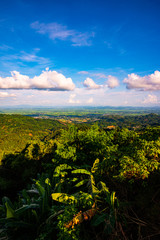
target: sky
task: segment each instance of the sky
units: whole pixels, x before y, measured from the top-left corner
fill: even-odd
[[[127,106],[160,106],[160,4],[160,0],[44,0],[2,0],[0,8],[0,106],[17,106],[21,105],[32,106]]]

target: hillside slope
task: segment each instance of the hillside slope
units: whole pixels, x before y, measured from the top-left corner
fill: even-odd
[[[14,115],[0,114],[0,162],[2,158],[4,153],[7,154],[21,151],[26,145],[28,143],[32,140],[41,139],[45,137],[47,135],[52,133],[56,130],[65,126],[63,124],[56,120],[46,119],[35,119],[31,117],[19,115]]]

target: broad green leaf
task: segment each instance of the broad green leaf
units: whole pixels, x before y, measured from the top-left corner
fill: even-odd
[[[60,177],[62,173],[62,176],[64,173],[64,175],[68,173],[64,171],[67,170],[72,169],[72,167],[66,164],[62,164],[56,167],[54,172],[53,177]]]
[[[9,218],[14,218],[15,216],[15,212],[13,208],[11,206],[7,200],[5,204],[7,212],[6,215],[7,220]]]
[[[83,180],[79,182],[75,185],[75,187],[79,187],[83,185],[87,182],[89,181],[86,179],[84,180]]]
[[[39,191],[36,189],[30,189],[32,190],[28,190],[25,192],[32,194],[39,194]]]
[[[94,173],[97,171],[99,163],[99,159],[98,158],[94,161],[93,166],[91,169],[91,172]]]
[[[46,178],[45,181],[46,184],[50,186],[51,186],[50,179],[48,178]]]
[[[89,201],[89,200],[93,200],[92,195],[88,193],[81,191],[80,190],[80,195],[85,197],[85,199]],[[79,193],[78,192],[78,194],[79,194]]]
[[[70,173],[75,174],[83,174],[90,175],[91,177],[92,173],[84,169],[77,169],[75,170],[74,170]]]
[[[116,200],[115,193],[116,192],[112,192],[111,195],[110,199],[111,203],[111,205],[114,209],[115,198]]]
[[[16,210],[15,209],[15,214],[19,216],[19,215],[23,214],[26,210],[31,209],[39,208],[39,204],[31,204],[29,205],[25,205],[20,208]]]
[[[89,180],[88,185],[90,189],[91,195],[94,196],[98,194],[99,192],[99,191],[95,185],[95,181],[93,175],[90,176],[90,182]]]
[[[36,185],[40,194],[43,196],[45,194],[45,190],[43,186],[41,185],[39,181],[36,181]]]
[[[109,193],[109,188],[105,186],[107,185],[103,182],[101,180],[98,184],[98,186],[101,192],[108,193]]]
[[[78,179],[79,178],[74,178],[69,181],[73,182],[76,182]]]
[[[76,204],[77,200],[73,195],[69,195],[65,193],[54,193],[52,194],[51,195],[53,200],[63,203],[68,204],[66,203],[71,203],[75,202]]]

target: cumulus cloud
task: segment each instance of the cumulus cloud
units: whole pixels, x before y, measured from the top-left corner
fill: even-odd
[[[101,85],[96,84],[93,80],[94,79],[92,79],[88,77],[88,79],[87,77],[83,84],[87,89],[97,89],[101,88]]]
[[[106,81],[108,88],[112,88],[111,89],[116,87],[119,86],[119,80],[115,77],[110,75],[106,78],[108,78],[107,83]]]
[[[119,81],[116,77],[109,75],[107,76],[103,74],[97,74],[95,75],[99,78],[108,78],[108,79],[103,85],[99,85],[94,82],[93,79],[89,78],[90,77],[86,78],[86,79],[83,84],[86,88],[90,90],[91,89],[98,89],[107,87],[111,89],[116,87],[119,86]]]
[[[157,104],[158,103],[158,99],[156,95],[151,94],[147,94],[149,95],[144,99],[143,103],[146,104]]]
[[[155,71],[153,74],[142,77],[138,76],[138,75],[133,73],[128,75],[128,77],[123,80],[123,81],[128,89],[135,89],[145,91],[153,90],[151,91],[160,90],[160,73],[159,71]]]
[[[62,74],[55,71],[51,71],[45,70],[47,71],[43,71],[39,76],[32,77],[34,78],[29,78],[29,76],[20,74],[20,73],[16,71],[12,71],[11,73],[11,77],[8,77],[4,78],[0,77],[0,88],[3,89],[37,89],[41,90],[41,89],[45,90],[60,91],[64,90],[69,91],[74,89],[75,87],[74,83],[73,83],[71,78],[67,78]]]
[[[16,95],[14,94],[10,94],[7,92],[0,92],[0,98],[14,97],[16,97]]]
[[[38,21],[31,23],[31,28],[35,29],[36,31],[37,32],[41,34],[48,35],[50,39],[55,40],[57,39],[62,40],[68,40],[72,42],[72,46],[90,46],[91,44],[91,38],[94,37],[94,33],[82,33],[72,29],[68,29],[68,27],[64,25],[55,22],[53,23],[49,23],[47,24],[43,23],[39,23],[39,21]]]

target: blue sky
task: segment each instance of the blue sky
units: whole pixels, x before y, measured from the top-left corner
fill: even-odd
[[[159,106],[160,102],[159,94],[160,90],[160,4],[160,0],[114,0],[110,1],[106,0],[79,1],[73,0],[36,1],[26,0],[6,0],[1,2],[0,16],[0,106],[32,105],[49,106],[131,106]]]

